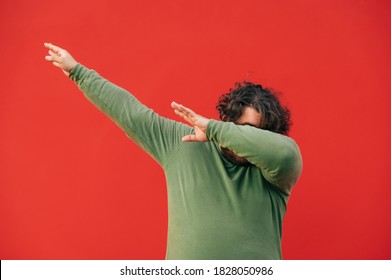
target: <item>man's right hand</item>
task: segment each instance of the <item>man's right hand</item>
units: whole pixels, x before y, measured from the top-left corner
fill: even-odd
[[[208,124],[210,120],[202,116],[195,113],[195,112],[188,108],[182,105],[172,101],[171,105],[177,115],[181,117],[194,127],[194,130],[195,134],[191,135],[187,135],[182,138],[183,143],[184,142],[205,142],[209,141],[206,136],[206,131]]]
[[[48,48],[49,50],[49,55],[44,58],[48,61],[51,61],[54,65],[62,69],[62,70],[67,77],[70,73],[75,66],[76,66],[77,62],[66,50],[62,49],[61,48],[50,43],[44,43],[44,46]]]

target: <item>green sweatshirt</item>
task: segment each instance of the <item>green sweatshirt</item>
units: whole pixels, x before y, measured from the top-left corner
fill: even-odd
[[[293,140],[286,136],[257,128],[213,120],[209,122],[206,133],[209,142],[199,143],[185,143],[180,140],[185,135],[194,133],[192,127],[160,116],[142,104],[130,93],[106,80],[94,71],[79,64],[70,72],[70,78],[75,81],[88,99],[115,122],[132,140],[154,158],[164,169],[167,184],[168,200],[168,234],[166,259],[281,259],[282,224],[290,191],[301,173],[302,163],[299,148]],[[238,166],[227,160],[220,152],[219,144],[231,150],[239,156],[244,157],[253,164],[247,166]]]

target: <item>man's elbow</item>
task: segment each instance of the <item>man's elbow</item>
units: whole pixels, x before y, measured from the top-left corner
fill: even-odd
[[[283,189],[285,194],[289,195],[294,185],[295,185],[301,174],[303,165],[301,155],[299,149],[295,147],[290,147],[286,149],[281,153],[280,162],[280,166],[277,178],[277,183],[281,189]]]

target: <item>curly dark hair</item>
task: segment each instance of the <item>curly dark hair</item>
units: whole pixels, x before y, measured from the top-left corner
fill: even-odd
[[[216,108],[219,112],[220,119],[223,121],[234,122],[242,115],[244,108],[251,107],[258,111],[261,115],[261,124],[259,128],[286,135],[288,135],[291,123],[291,114],[289,110],[286,106],[282,106],[278,97],[279,93],[269,88],[263,88],[262,85],[244,81],[243,84],[239,83],[236,83],[234,88],[229,90],[231,91],[219,97],[219,101]]]

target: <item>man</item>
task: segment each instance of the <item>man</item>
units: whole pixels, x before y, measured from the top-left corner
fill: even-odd
[[[197,114],[190,109],[174,102],[171,105],[177,114],[188,122],[190,126],[161,117],[139,102],[133,95],[109,82],[93,71],[76,62],[67,51],[51,44],[45,43],[50,52],[46,59],[62,69],[65,74],[76,83],[90,101],[113,120],[129,137],[149,154],[161,165],[165,172],[167,182],[169,221],[166,259],[281,259],[282,223],[291,189],[301,174],[302,162],[299,148],[293,140],[285,135],[289,128],[289,111],[280,105],[277,97],[269,90],[250,83],[239,85],[229,93],[221,97],[218,107],[222,121],[208,119]]]

